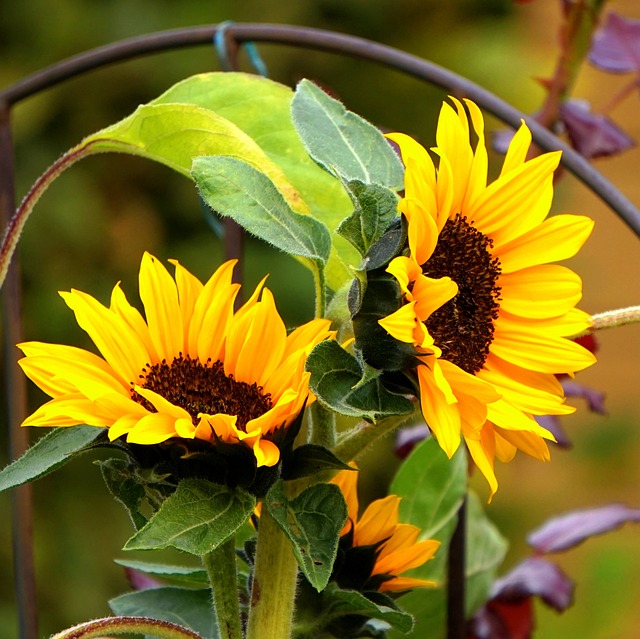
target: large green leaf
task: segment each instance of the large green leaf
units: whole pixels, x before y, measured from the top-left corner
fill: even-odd
[[[240,160],[227,157],[199,157],[194,160],[192,173],[204,201],[219,214],[232,218],[250,233],[291,255],[301,257],[323,265],[327,262],[331,248],[331,240],[329,232],[325,225],[312,217],[294,212],[287,203],[273,183],[266,175]]]
[[[206,639],[217,639],[218,635],[212,611],[212,605],[210,592],[206,590],[197,590],[174,587],[161,587],[128,593],[110,600],[109,604],[115,615],[124,616],[141,616],[176,623],[197,632]]]
[[[19,458],[0,471],[0,492],[39,478],[61,466],[81,452],[99,436],[103,433],[103,429],[89,426],[72,426],[74,427],[55,428],[41,438]]]
[[[124,547],[125,550],[146,549],[157,549],[171,546],[195,555],[201,556],[213,551],[234,534],[250,516],[254,509],[256,502],[255,497],[238,489],[233,489],[201,479],[187,479],[180,482],[174,494],[167,498],[160,508],[145,526],[129,539]]]
[[[303,79],[298,85],[292,103],[292,113],[293,121],[311,157],[328,171],[334,173],[347,180],[358,180],[367,184],[379,184],[395,190],[403,189],[404,173],[401,161],[379,130],[356,114],[347,110],[339,101],[332,98],[311,82]]]
[[[310,158],[292,123],[290,111],[293,92],[289,87],[259,76],[242,73],[214,72],[195,75],[176,84],[150,104],[180,103],[196,105],[213,111],[234,124],[248,135],[284,173],[289,181],[299,192],[309,212],[333,230],[352,208],[349,199],[340,182],[321,169]]]
[[[142,514],[141,509],[145,501],[146,494],[145,489],[136,475],[131,463],[127,460],[116,458],[96,462],[100,468],[106,485],[111,494],[125,509],[129,515],[136,530],[142,528],[147,522],[147,518]]]
[[[347,519],[347,507],[340,489],[335,484],[315,484],[306,489],[296,497],[290,500],[285,496],[283,482],[278,482],[270,490],[265,500],[265,506],[292,543],[294,552],[302,571],[312,586],[319,591],[324,589],[330,577],[337,552],[340,533]]]
[[[127,118],[84,139],[78,149],[86,149],[87,153],[110,152],[123,152],[141,156],[164,164],[189,177],[193,158],[206,155],[224,155],[240,159],[269,176],[293,208],[305,208],[297,191],[287,180],[282,171],[247,134],[234,124],[211,110],[191,104],[165,104],[141,105]]]
[[[415,409],[413,403],[405,397],[391,392],[385,387],[378,371],[363,366],[335,341],[326,341],[317,345],[307,359],[306,369],[311,372],[310,387],[322,405],[341,414],[376,421],[387,416],[409,414]]]
[[[463,499],[467,484],[466,475],[467,471],[466,454],[462,447],[450,461],[434,439],[429,438],[418,445],[400,468],[391,485],[390,492],[402,497],[399,521],[421,527],[420,539],[438,539],[442,544],[432,560],[410,572],[409,575],[418,578],[435,580],[439,586],[434,589],[417,589],[402,598],[402,607],[414,616],[415,628],[411,636],[416,638],[427,637],[437,639],[444,637],[446,618],[446,574],[448,545],[457,522],[457,513]],[[397,633],[391,633],[394,638],[404,636]]]

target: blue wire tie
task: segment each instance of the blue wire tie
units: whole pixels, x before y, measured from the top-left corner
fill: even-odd
[[[235,66],[230,59],[227,47],[227,35],[228,29],[235,23],[232,21],[224,21],[218,25],[213,40],[214,46],[222,67],[223,71],[231,71],[235,70]],[[268,71],[266,65],[262,59],[254,42],[246,42],[239,46],[244,46],[246,52],[250,63],[256,73],[263,77],[268,77]]]

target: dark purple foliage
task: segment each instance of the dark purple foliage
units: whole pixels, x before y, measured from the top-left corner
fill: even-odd
[[[578,383],[572,380],[564,380],[562,384],[566,397],[577,397],[586,400],[589,410],[597,413],[603,415],[607,414],[605,403],[605,393]]]
[[[556,440],[555,444],[561,448],[567,450],[572,448],[572,442],[561,424],[561,421],[557,415],[542,415],[540,416],[533,416],[538,424],[553,434]]]
[[[430,436],[430,432],[425,423],[416,425],[400,429],[397,433],[394,446],[396,455],[401,459],[405,459],[418,443]]]
[[[612,504],[602,507],[576,511],[551,519],[528,536],[527,541],[538,553],[546,553],[563,551],[578,545],[587,538],[591,536],[611,531],[628,522],[640,522],[640,509],[633,509],[621,504]]]
[[[514,602],[530,596],[538,596],[549,606],[560,612],[572,605],[575,585],[559,567],[546,559],[539,557],[530,557],[519,564],[505,576],[494,582],[491,595],[492,599],[498,599],[505,602]]]
[[[605,71],[617,73],[634,72],[640,73],[640,20],[626,18],[614,12],[610,12],[607,16],[605,23],[595,33],[588,56],[589,61],[595,66]]]
[[[563,103],[560,108],[560,116],[574,148],[587,159],[613,155],[621,152],[635,145],[635,141],[631,138],[606,116],[592,113],[588,102],[580,100],[570,99]]]

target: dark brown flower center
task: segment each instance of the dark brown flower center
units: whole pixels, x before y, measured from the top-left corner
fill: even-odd
[[[434,253],[422,267],[423,273],[432,278],[448,276],[458,285],[459,291],[456,296],[431,315],[426,325],[437,346],[443,350],[442,358],[455,364],[471,375],[481,370],[488,355],[494,332],[494,321],[498,316],[501,289],[496,284],[501,272],[499,259],[493,257],[491,251],[493,241],[471,225],[466,218],[458,215],[453,219],[448,220],[441,231]]]
[[[160,363],[152,365],[148,364],[144,367],[141,375],[139,385],[158,394],[173,404],[181,407],[189,413],[196,425],[199,413],[237,415],[237,427],[244,430],[249,421],[266,413],[272,406],[271,396],[255,383],[251,384],[237,381],[231,375],[227,376],[224,371],[222,362],[209,360],[203,365],[199,360],[179,355],[169,364],[164,360]],[[131,398],[152,412],[156,412],[155,408],[143,397],[132,389]]]

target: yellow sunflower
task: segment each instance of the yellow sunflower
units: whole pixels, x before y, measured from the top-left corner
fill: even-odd
[[[439,117],[434,155],[440,160],[437,169],[428,151],[410,137],[397,133],[387,136],[399,145],[405,167],[405,196],[398,207],[408,222],[408,254],[393,259],[388,268],[404,292],[404,303],[399,310],[379,322],[393,338],[415,346],[420,364],[416,367],[424,418],[448,456],[453,455],[463,437],[477,466],[488,480],[492,496],[497,488],[493,459],[509,461],[518,449],[545,461],[550,457],[546,441],[555,438],[535,421],[533,415],[571,413],[555,374],[576,372],[594,363],[594,355],[568,338],[590,327],[590,316],[574,307],[581,297],[581,279],[566,267],[549,263],[574,256],[591,233],[593,222],[587,217],[561,214],[547,219],[553,195],[553,174],[559,163],[559,151],[526,160],[532,137],[524,122],[513,138],[497,180],[487,184],[488,165],[482,114],[473,102],[465,100],[478,144],[471,146],[469,121],[462,103],[452,98],[455,108],[445,103]]]
[[[332,336],[328,320],[316,319],[288,333],[278,313],[271,292],[260,283],[246,303],[234,313],[234,304],[240,285],[231,281],[235,260],[224,263],[204,285],[175,260],[175,280],[157,259],[145,252],[140,268],[139,289],[147,320],[127,300],[119,284],[114,287],[108,309],[86,293],[75,290],[60,293],[103,357],[72,346],[31,342],[18,345],[26,356],[19,362],[27,376],[52,398],[24,421],[22,426],[71,426],[81,424],[107,428],[110,441],[125,436],[128,443],[155,444],[174,438],[241,444],[252,449],[258,466],[274,466],[279,460],[279,448],[269,439],[274,430],[293,422],[305,404],[313,400],[308,388],[309,374],[303,370],[308,353],[319,341]]]
[[[417,541],[421,529],[412,525],[398,523],[398,510],[401,498],[394,495],[372,502],[358,520],[357,472],[346,470],[337,474],[331,482],[339,486],[346,500],[348,511],[348,519],[341,533],[340,551],[342,555],[341,564],[338,568],[337,581],[340,586],[360,590],[377,590],[381,592],[392,592],[403,591],[419,587],[435,587],[436,583],[428,580],[399,576],[404,572],[422,565],[433,557],[441,542],[433,540]]]

